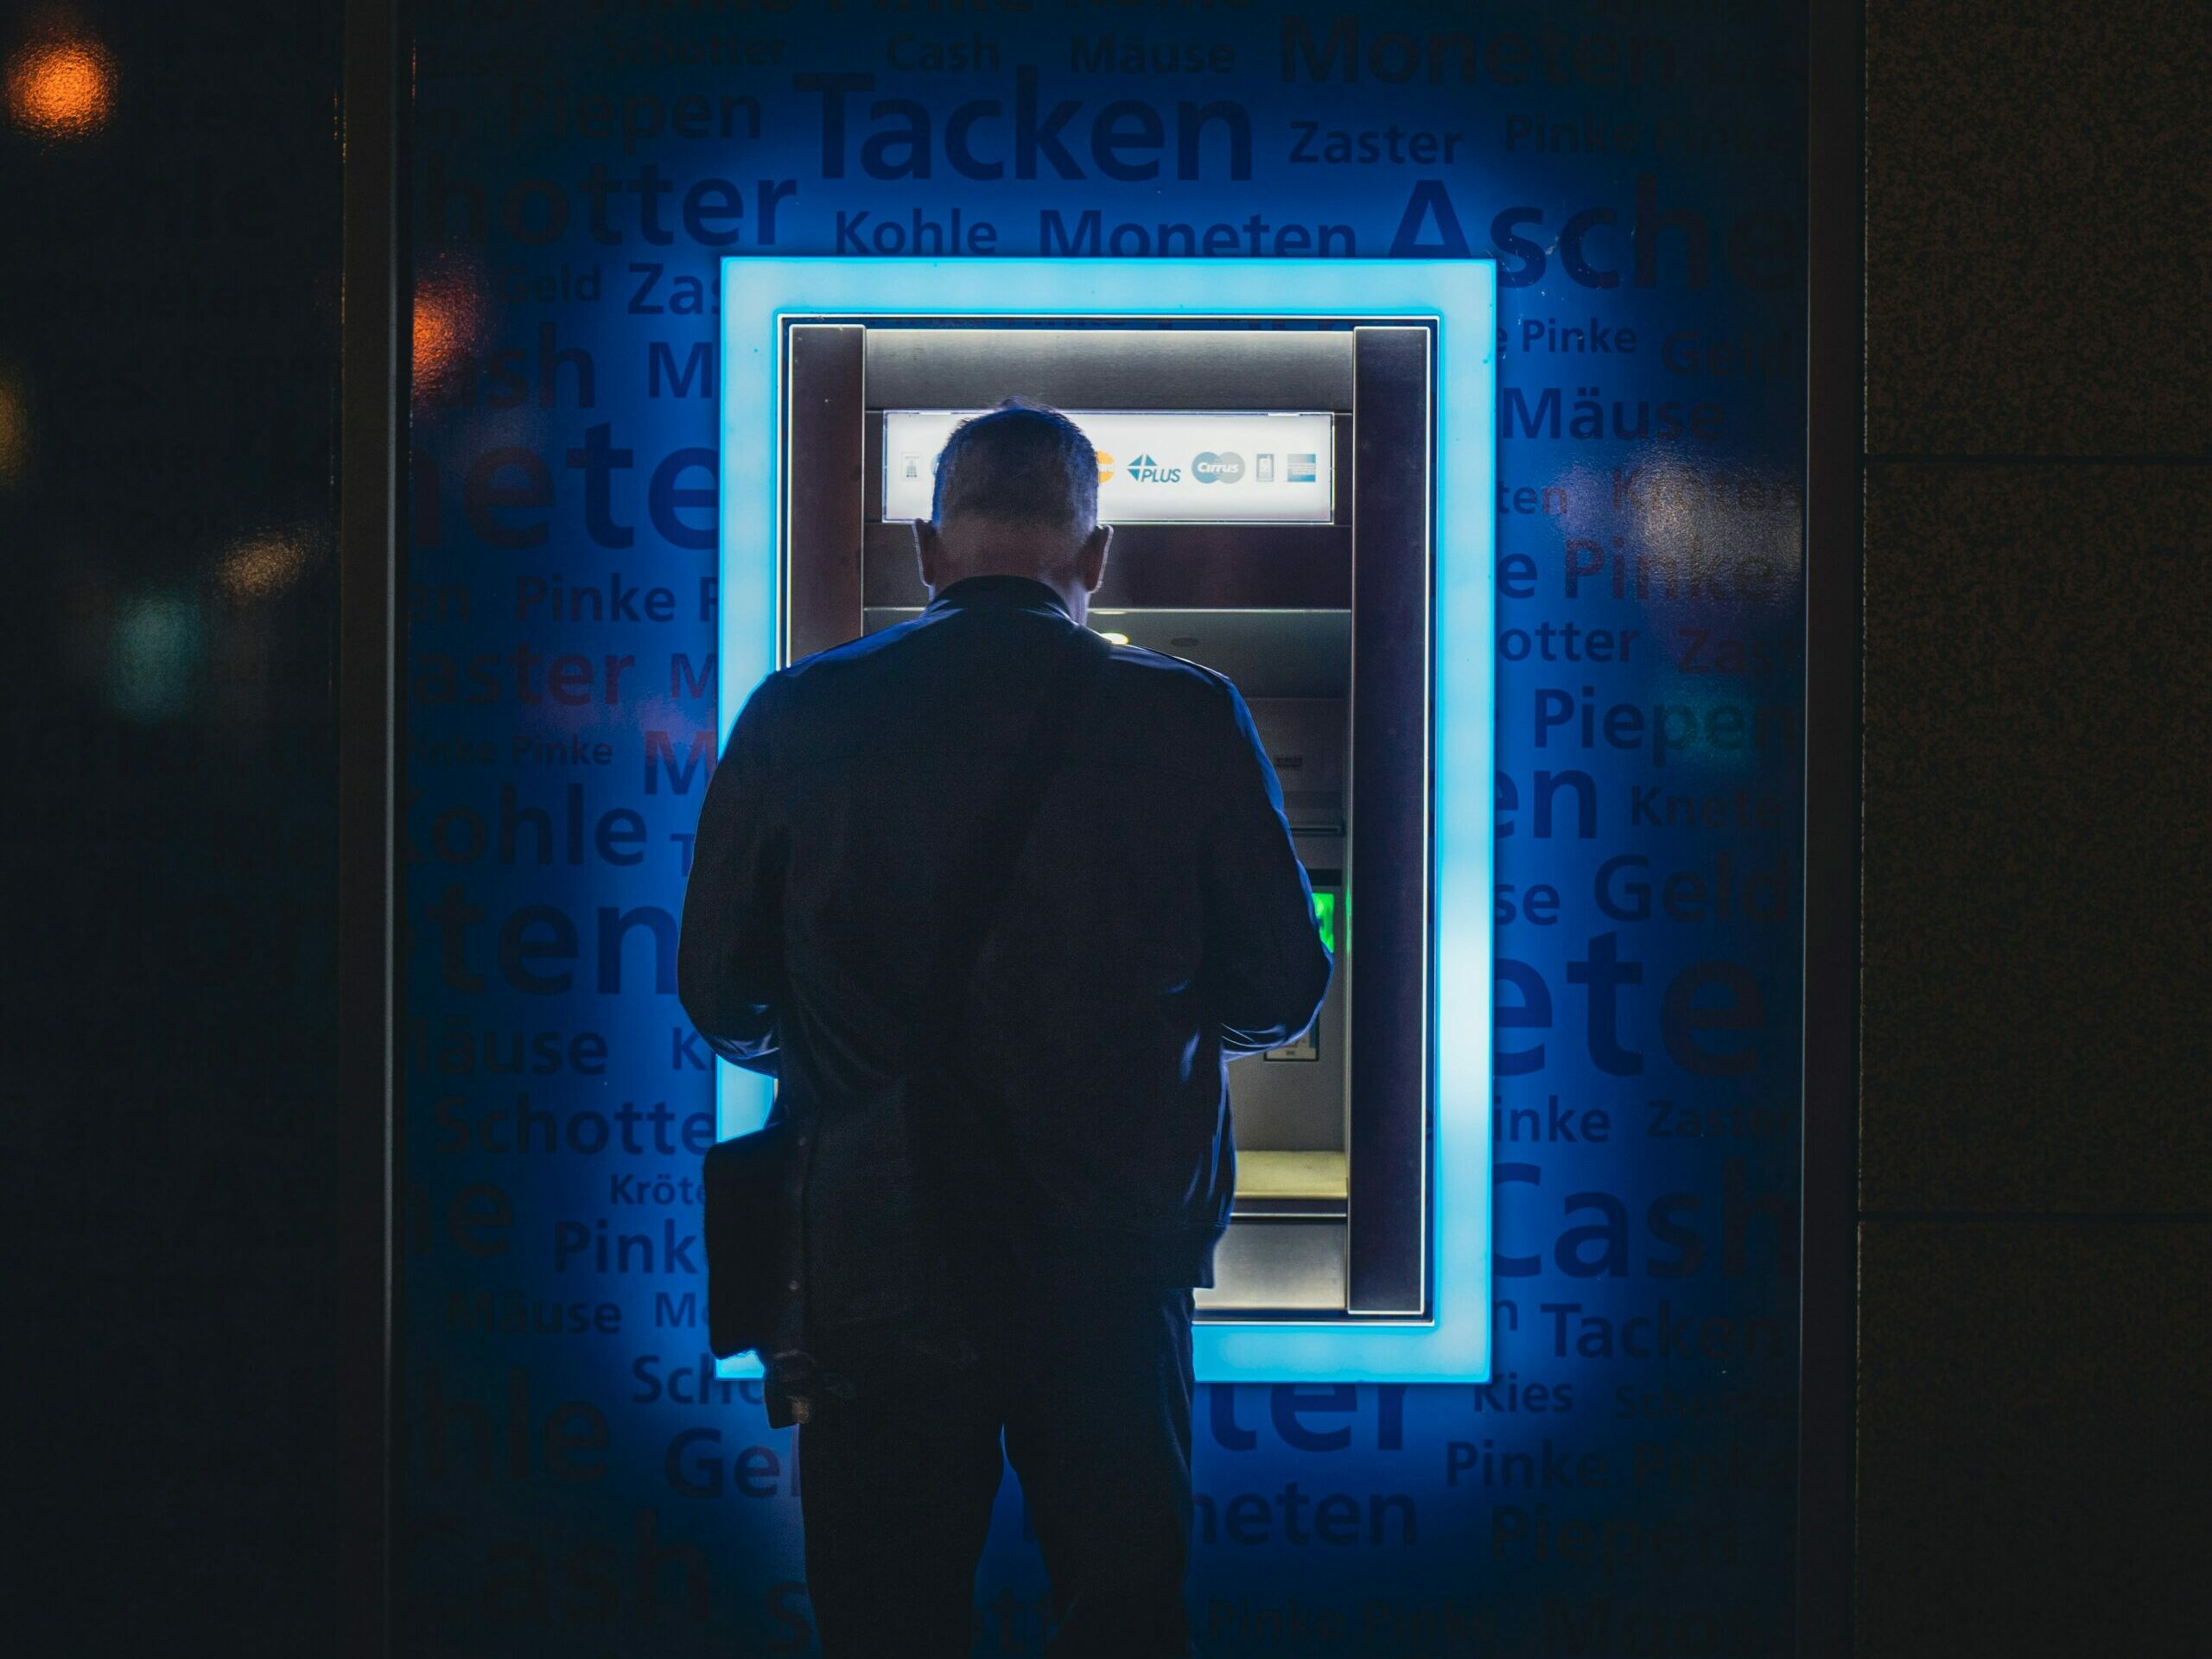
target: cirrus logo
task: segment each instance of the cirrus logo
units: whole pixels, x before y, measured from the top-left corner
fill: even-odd
[[[1129,465],[1128,473],[1131,481],[1138,483],[1169,484],[1181,481],[1182,469],[1179,467],[1161,467],[1149,454],[1137,455]]]
[[[1243,456],[1236,452],[1207,452],[1198,453],[1192,462],[1193,476],[1201,483],[1235,483],[1244,476],[1246,464]]]

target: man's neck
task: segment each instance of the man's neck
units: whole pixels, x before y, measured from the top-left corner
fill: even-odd
[[[963,569],[938,587],[931,590],[932,600],[959,582],[978,577],[1011,577],[1041,585],[1058,598],[1072,620],[1079,625],[1086,623],[1090,594],[1072,575],[1058,580],[1034,569],[1007,568]]]

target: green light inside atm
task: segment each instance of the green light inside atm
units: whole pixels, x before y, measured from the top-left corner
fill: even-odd
[[[1316,924],[1325,947],[1333,957],[1337,950],[1335,925],[1338,895],[1333,892],[1316,891],[1312,895]]]

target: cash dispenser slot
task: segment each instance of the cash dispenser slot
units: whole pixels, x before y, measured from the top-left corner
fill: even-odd
[[[917,413],[974,411],[1019,393],[1142,434],[1150,414],[1237,422],[1289,415],[1298,424],[1297,477],[1333,480],[1325,512],[1295,523],[1264,516],[1261,491],[1292,476],[1292,451],[1236,453],[1237,475],[1210,492],[1184,492],[1207,517],[1184,522],[1134,522],[1101,506],[1116,537],[1091,626],[1226,673],[1243,690],[1281,784],[1286,816],[1338,965],[1319,1017],[1299,1041],[1230,1068],[1239,1170],[1231,1226],[1199,1313],[1212,1321],[1420,1322],[1429,1314],[1430,576],[1435,329],[1420,320],[1347,319],[1278,327],[1249,319],[1045,318],[1020,320],[787,318],[780,629],[785,661],[907,619],[925,603],[906,519],[886,510],[892,497],[910,506],[932,460],[910,435],[887,451],[886,432]],[[1188,463],[1168,436],[1141,442],[1143,460],[1171,469]]]

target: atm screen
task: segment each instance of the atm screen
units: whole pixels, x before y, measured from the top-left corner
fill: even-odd
[[[1330,524],[1335,515],[1332,417],[1327,411],[1065,410],[1091,440],[1100,456],[1099,518],[1108,524]],[[893,410],[883,413],[883,521],[898,522],[931,516],[935,461],[954,427],[982,410]]]

